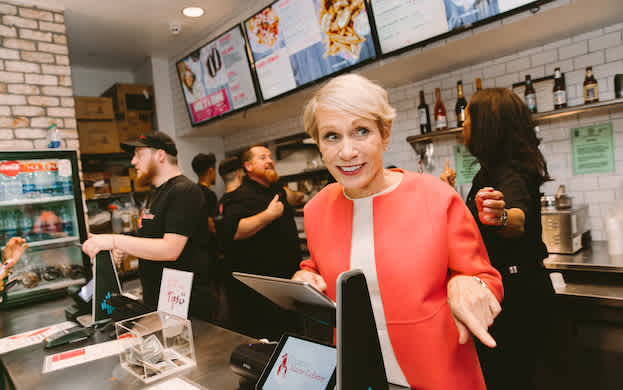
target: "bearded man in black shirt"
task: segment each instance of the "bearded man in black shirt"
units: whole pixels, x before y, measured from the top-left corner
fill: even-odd
[[[241,161],[247,174],[238,188],[222,200],[225,260],[232,271],[242,272],[289,279],[297,271],[301,256],[298,234],[290,201],[298,198],[294,192],[289,198],[286,190],[277,183],[279,179],[269,150],[263,146],[253,146],[241,155]],[[230,299],[230,307],[233,326],[236,330],[254,337],[267,337],[276,340],[286,331],[296,331],[296,319],[289,313],[283,311],[264,297],[237,281],[232,281],[233,287]]]
[[[112,250],[117,262],[126,255],[132,255],[139,258],[139,270],[143,291],[143,302],[155,310],[158,302],[163,267],[192,272],[195,265],[208,255],[200,238],[206,234],[200,211],[205,207],[205,200],[200,188],[181,173],[177,164],[177,148],[172,139],[164,133],[155,132],[140,137],[137,141],[122,144],[123,149],[133,154],[132,164],[136,169],[139,183],[156,187],[151,193],[145,208],[141,212],[136,237],[116,234],[91,235],[89,239],[83,243],[82,250],[92,258],[101,250]]]

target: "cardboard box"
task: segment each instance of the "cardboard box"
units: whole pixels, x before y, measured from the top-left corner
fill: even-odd
[[[132,141],[138,139],[142,135],[148,133],[152,131],[151,121],[147,122],[137,121],[126,121],[117,121],[117,126],[119,138],[120,142],[125,142]]]
[[[107,97],[75,97],[75,110],[77,119],[98,120],[110,120],[114,119],[114,115],[112,99]]]
[[[126,113],[129,111],[134,111],[151,112],[155,111],[155,103],[153,87],[149,85],[127,84],[121,84],[117,83],[112,86],[101,95],[114,99],[113,100],[113,106],[115,113]]]
[[[96,154],[119,153],[121,152],[120,144],[117,127],[114,121],[101,121],[81,120],[77,122],[78,128],[81,154]]]
[[[113,175],[110,179],[111,193],[127,193],[132,192],[131,181],[129,176],[119,176]]]

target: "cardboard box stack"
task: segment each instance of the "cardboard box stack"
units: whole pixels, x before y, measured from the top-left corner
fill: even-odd
[[[98,154],[117,153],[121,152],[117,128],[114,118],[112,99],[108,98],[92,97],[75,97],[75,108],[79,135],[80,143],[80,151],[84,154]]]
[[[113,102],[113,107],[117,124],[119,140],[122,142],[134,140],[141,135],[152,131],[152,118],[155,107],[155,100],[152,86],[147,85],[125,84],[115,84],[101,95],[111,98]]]

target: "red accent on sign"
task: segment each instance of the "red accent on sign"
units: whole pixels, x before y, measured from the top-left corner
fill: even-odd
[[[49,330],[51,328],[49,327],[47,328],[45,328],[34,332],[29,334],[28,337],[29,337],[41,334]]]
[[[132,338],[136,336],[134,336],[130,333],[127,333],[118,337],[118,340],[129,338]]]
[[[1,163],[0,164],[0,173],[4,174],[6,176],[14,177],[18,175],[20,173],[21,169],[20,163],[17,161],[5,161]]]
[[[81,349],[77,349],[72,351],[70,351],[55,355],[52,358],[52,362],[56,362],[76,357],[76,356],[80,356],[85,354],[85,350],[86,349],[82,348]]]

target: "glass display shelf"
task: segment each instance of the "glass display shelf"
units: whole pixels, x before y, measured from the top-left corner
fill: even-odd
[[[58,202],[66,201],[75,199],[73,195],[67,195],[65,196],[55,196],[38,198],[28,199],[17,199],[4,201],[0,201],[0,207],[13,206],[19,206],[39,204]]]
[[[82,285],[86,283],[86,279],[83,277],[75,279],[62,279],[51,281],[42,281],[35,287],[31,288],[27,288],[21,285],[18,285],[9,290],[9,294],[11,295],[11,299],[16,299],[22,294],[30,294],[34,292],[49,290],[55,290],[77,285]]]
[[[67,236],[69,237],[64,237],[45,240],[29,242],[28,243],[29,248],[42,247],[71,243],[75,242],[79,242],[80,238],[77,236]]]

